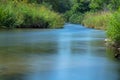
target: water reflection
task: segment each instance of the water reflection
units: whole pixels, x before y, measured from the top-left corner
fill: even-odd
[[[67,33],[60,33],[59,36],[58,50],[57,61],[56,66],[57,70],[58,68],[59,70],[68,68],[69,65],[70,67],[71,57],[71,46],[72,48],[71,42],[71,38],[72,40],[71,35],[73,34],[69,33],[65,34]],[[69,76],[67,72],[66,71],[62,72],[60,71],[56,71],[56,73],[55,80],[61,80],[66,79],[67,80]]]
[[[4,31],[0,32],[0,80],[75,80],[97,80],[118,80],[120,79],[119,75],[120,75],[120,67],[119,61],[114,60],[107,57],[106,52],[106,48],[104,45],[105,33],[102,31],[85,28],[79,25],[67,24],[64,29],[44,30],[30,30],[10,31]]]

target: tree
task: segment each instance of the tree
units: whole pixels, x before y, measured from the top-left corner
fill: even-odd
[[[95,11],[98,10],[105,10],[103,11],[110,10],[114,10],[118,9],[120,4],[120,0],[91,0],[90,3],[90,8]]]
[[[73,0],[73,5],[71,9],[72,11],[76,13],[77,12],[84,13],[88,11],[90,11],[90,7],[89,6],[90,0]]]
[[[35,2],[40,4],[45,3],[46,3],[52,6],[52,9],[57,12],[63,13],[70,9],[70,3],[71,5],[70,0],[29,0],[29,2]]]

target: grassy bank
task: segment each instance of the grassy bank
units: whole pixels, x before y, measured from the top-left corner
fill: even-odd
[[[62,15],[53,11],[48,8],[47,8],[43,5],[32,3],[29,3],[21,1],[20,2],[16,1],[0,1],[0,28],[15,28],[19,27],[20,29],[21,27],[28,28],[58,28],[62,26],[63,26],[64,22],[64,18],[63,20]]]
[[[110,45],[108,46],[111,46],[115,48],[116,50],[117,52],[117,50],[120,51],[120,50],[118,50],[120,47],[120,8],[118,11],[114,12],[96,12],[92,13],[90,12],[85,14],[84,18],[82,22],[82,24],[90,28],[100,29],[105,30],[107,31],[107,35],[108,39],[106,39],[108,44]]]
[[[110,18],[112,14],[111,12],[97,12],[91,13],[93,12],[89,12],[87,13],[86,13],[82,22],[82,24],[88,27],[92,28],[101,29],[105,29],[103,30],[107,29],[108,23]]]

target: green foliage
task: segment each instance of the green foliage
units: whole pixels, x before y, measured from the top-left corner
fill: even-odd
[[[92,12],[88,12],[90,13],[86,13],[84,18],[82,22],[82,24],[84,24],[86,26],[93,28],[102,29],[106,29],[108,24],[109,19],[111,15],[111,13],[109,12],[98,12],[94,13]]]
[[[110,0],[109,4],[108,5],[109,9],[111,10],[115,10],[119,9],[120,4],[120,0]]]
[[[81,24],[82,20],[83,20],[84,14],[80,13],[74,13],[71,11],[66,12],[64,15],[65,20],[66,18],[66,22],[74,23]]]
[[[107,6],[106,5],[107,0],[91,0],[91,2],[90,6],[92,9],[93,10],[99,10]]]
[[[81,24],[82,20],[83,20],[83,16],[85,16],[81,13],[75,13],[77,14],[73,14],[69,19],[69,22],[74,23]]]
[[[57,12],[63,13],[70,9],[71,1],[69,0],[28,0],[28,1],[33,3],[34,2],[35,2],[39,4],[47,3],[47,4],[51,5],[53,10]]]
[[[15,27],[15,25],[17,25],[20,19],[18,21],[18,18],[16,16],[18,15],[17,12],[13,12],[13,8],[14,6],[12,5],[13,3],[9,3],[9,5],[6,5],[6,6],[4,4],[7,4],[5,3],[3,4],[3,3],[0,4],[1,6],[0,6],[0,27],[4,27],[4,28],[12,28],[12,27]],[[7,3],[8,4],[8,3]]]
[[[107,33],[108,37],[114,41],[115,42],[120,44],[120,8],[118,11],[113,14],[109,22],[109,27],[108,25]]]
[[[120,0],[91,0],[90,2],[90,6],[91,10],[97,11],[100,10],[105,10],[103,11],[110,10],[117,10],[118,9],[120,4]]]
[[[72,12],[75,13],[77,12],[84,13],[88,11],[90,11],[89,5],[90,1],[88,0],[73,0],[72,4],[73,2],[73,4],[71,8]]]
[[[38,27],[42,28],[44,27],[55,28],[60,27],[64,24],[64,20],[60,14],[53,11],[48,8],[44,7],[46,6],[36,4],[34,3],[30,4],[32,3],[28,3],[24,1],[9,1],[5,2],[1,2],[0,7],[0,26],[3,27],[9,28],[20,27],[24,27],[22,26],[29,27]]]
[[[73,13],[70,9],[70,11],[66,11],[68,12],[64,13],[64,17],[66,22],[69,22],[69,18],[73,15]]]
[[[72,0],[71,2],[72,4],[71,9],[64,14],[64,16],[67,22],[76,23],[81,23],[83,19],[84,15],[85,12],[90,11],[89,4],[90,1],[88,0]]]

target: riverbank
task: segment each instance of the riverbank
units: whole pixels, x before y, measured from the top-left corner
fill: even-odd
[[[59,28],[63,26],[64,24],[64,20],[61,14],[60,14],[56,12],[55,12],[49,8],[44,5],[35,3],[30,3],[23,1],[0,1],[0,28],[8,28],[6,29],[11,28]]]
[[[115,50],[115,55],[116,55],[120,54],[120,22],[119,24],[120,20],[119,18],[120,16],[120,10],[113,12],[96,12],[92,13],[90,12],[86,13],[82,22],[82,24],[90,28],[101,29],[101,30],[105,30],[107,35],[107,39],[105,39],[105,41],[108,47],[114,50]]]

